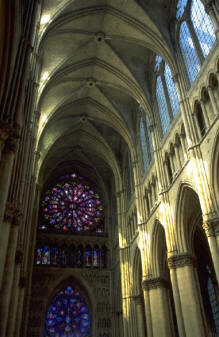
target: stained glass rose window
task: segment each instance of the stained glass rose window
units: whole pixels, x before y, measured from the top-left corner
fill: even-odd
[[[47,190],[43,197],[41,205],[42,207],[42,214],[39,227],[40,230],[48,229],[61,230],[66,232],[71,231],[75,232],[88,231],[92,231],[103,232],[103,207],[98,193],[88,185],[84,178],[76,174],[67,174],[69,175],[62,176],[56,184]]]

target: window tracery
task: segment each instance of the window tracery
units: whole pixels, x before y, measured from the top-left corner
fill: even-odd
[[[179,0],[178,3],[176,17],[178,19],[179,33],[179,42],[183,58],[187,72],[190,83],[191,85],[197,76],[200,69],[201,64],[208,55],[213,45],[216,40],[215,31],[213,24],[210,17],[205,10],[204,6],[201,0],[194,0],[190,1],[184,0]]]
[[[149,120],[147,116],[141,106],[139,109],[141,114],[140,123],[140,138],[141,148],[142,160],[144,171],[144,173],[147,169],[150,163],[153,158],[153,154],[154,154],[152,139],[151,135],[150,128]]]
[[[46,230],[64,232],[91,232],[89,231],[103,232],[103,207],[98,193],[87,184],[84,178],[74,173],[62,176],[56,184],[48,189],[45,193],[41,204],[42,206],[42,212],[39,227],[40,230]]]
[[[159,117],[163,136],[165,135],[173,118],[176,116],[179,110],[179,102],[176,87],[172,77],[172,73],[169,65],[162,60],[161,56],[157,55],[155,59],[155,63],[156,81],[156,97],[159,114]]]
[[[45,324],[44,337],[60,337],[67,336],[90,337],[91,335],[91,325],[90,323],[91,319],[89,311],[87,306],[83,297],[76,288],[71,285],[69,285],[59,292],[55,297],[48,309],[46,316]]]
[[[92,267],[93,268],[98,267],[102,268],[106,268],[107,264],[107,250],[104,245],[100,247],[96,244],[94,246],[88,245],[84,248],[81,244],[77,245],[72,244],[68,246],[65,244],[60,244],[55,245],[51,243],[38,243],[36,248],[35,257],[35,265],[41,265],[63,267],[73,267],[81,268],[83,267],[88,268]]]

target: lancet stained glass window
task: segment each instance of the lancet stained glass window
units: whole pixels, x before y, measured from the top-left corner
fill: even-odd
[[[84,178],[74,173],[65,175],[60,178],[59,182],[47,190],[42,200],[42,214],[39,227],[40,230],[52,230],[68,232],[94,231],[99,232],[103,232],[103,207],[98,193],[88,185]]]
[[[91,327],[90,320],[91,322],[89,311],[84,299],[81,295],[78,290],[71,285],[69,285],[59,292],[55,297],[48,309],[46,316],[45,324],[44,337],[91,337]]]

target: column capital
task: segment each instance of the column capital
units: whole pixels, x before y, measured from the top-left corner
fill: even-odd
[[[136,303],[137,304],[143,305],[144,301],[143,303],[143,297],[140,295],[135,295],[134,294],[133,299]]]
[[[123,189],[121,190],[116,192],[116,197],[119,198],[120,198],[125,191],[125,189]]]
[[[12,130],[12,126],[4,121],[2,120],[0,120],[0,150],[2,150],[4,146],[7,139],[11,134]]]
[[[208,238],[209,237],[214,237],[219,235],[219,218],[217,217],[213,217],[215,218],[208,219],[204,219],[202,226]]]
[[[163,278],[159,277],[156,278],[146,279],[145,278],[142,282],[142,286],[143,290],[148,290],[160,288],[168,288],[168,281]]]
[[[170,269],[174,269],[181,268],[187,266],[194,266],[195,264],[195,258],[191,255],[187,253],[183,253],[185,254],[181,254],[170,256],[168,259],[168,265]]]
[[[4,217],[4,221],[7,222],[11,223],[14,215],[15,208],[12,203],[7,202],[5,209]]]

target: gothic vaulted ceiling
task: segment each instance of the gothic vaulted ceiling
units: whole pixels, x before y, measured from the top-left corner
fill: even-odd
[[[38,149],[41,153],[39,167],[44,176],[61,163],[76,160],[95,168],[103,176],[107,176],[112,172],[117,175],[121,169],[122,153],[128,148],[135,147],[139,104],[143,105],[151,120],[151,84],[154,65],[154,58],[156,54],[162,55],[170,63],[172,62],[170,37],[168,31],[171,20],[171,13],[170,8],[174,9],[173,0],[140,1],[128,0],[46,0],[43,5],[41,18],[38,51],[40,63],[40,73],[37,109],[40,113],[40,124],[38,136]]]

